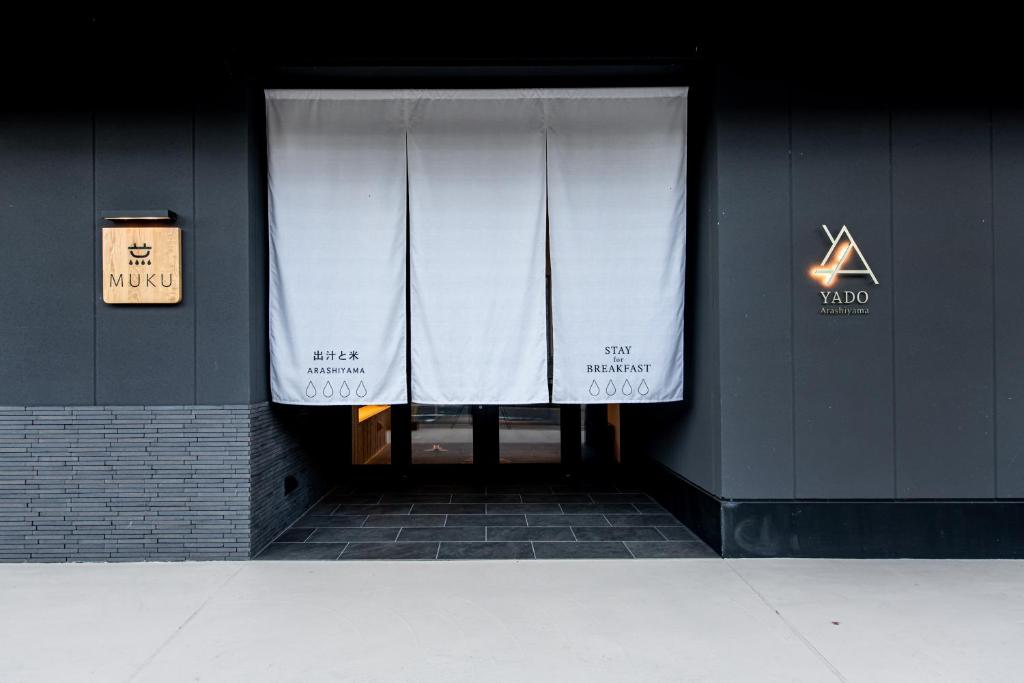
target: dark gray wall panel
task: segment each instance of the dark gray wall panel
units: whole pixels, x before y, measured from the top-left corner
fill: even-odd
[[[821,80],[795,90],[793,105],[793,241],[796,266],[793,270],[796,487],[796,498],[881,498],[893,496],[892,351],[892,286],[890,274],[890,237],[889,110],[884,96],[865,96],[869,84],[854,84],[845,79],[837,93],[825,89]],[[870,297],[870,314],[854,316],[820,315],[822,286],[808,277],[807,270],[823,258],[830,244],[820,225],[827,224],[834,235],[846,224],[880,282],[876,287],[868,276],[842,278],[831,290],[866,290]]]
[[[687,233],[684,362],[685,383],[684,401],[664,404],[624,404],[622,413],[624,458],[642,454],[653,458],[700,487],[715,494],[719,493],[718,420],[718,358],[716,292],[717,285],[716,252],[717,180],[715,130],[711,116],[710,91],[706,88],[691,88],[689,100]]]
[[[717,494],[718,490],[716,461],[717,456],[712,439],[713,424],[703,414],[707,409],[694,405],[688,397],[685,401],[661,404],[622,404],[622,448],[624,461],[639,454],[652,458],[704,490]],[[705,398],[695,398],[697,402]]]
[[[92,116],[86,107],[69,106],[63,101],[50,110],[6,110],[0,113],[0,296],[0,405],[85,404],[94,401],[93,293]]]
[[[201,93],[196,105],[195,150],[195,206],[194,229],[195,277],[193,297],[196,309],[196,401],[202,405],[249,401],[250,275],[248,157],[248,127],[245,92],[240,85],[217,84],[209,90]]]
[[[1020,104],[1009,106],[1001,104],[995,107],[993,123],[995,307],[996,396],[996,448],[997,496],[1024,498],[1024,307],[1021,303],[1021,279],[1020,255],[1024,254],[1024,108]]]
[[[977,100],[961,90],[951,90],[947,85],[938,91],[950,93],[946,98],[911,97],[893,107],[893,248],[895,335],[895,409],[897,494],[901,497],[990,497],[994,495],[993,416],[993,298],[989,113],[984,103],[967,110],[964,103]]]
[[[132,104],[121,108],[101,106],[96,115],[96,212],[109,209],[166,208],[176,211],[183,234],[183,302],[173,306],[113,306],[102,303],[99,277],[96,282],[97,403],[102,404],[192,404],[195,398],[195,291],[193,201],[193,116],[188,92],[174,88],[176,99],[166,103],[154,103],[151,90],[144,94],[119,93],[118,100]],[[95,229],[97,249],[95,257],[99,263],[100,230]]]
[[[268,234],[268,210],[266,184],[267,171],[266,162],[266,141],[265,108],[262,90],[250,90],[249,95],[249,160],[248,167],[250,214],[249,258],[250,265],[250,395],[253,402],[269,400],[269,340],[268,317],[269,295]]]
[[[793,440],[791,318],[792,263],[790,237],[788,85],[752,75],[744,79],[725,72],[720,79],[718,150],[719,188],[718,268],[719,282],[721,389],[721,484],[724,497],[791,497],[793,493]]]
[[[685,358],[686,385],[682,402],[622,405],[622,446],[624,460],[639,454],[653,458],[700,487],[717,495],[720,491],[719,479],[717,390],[718,376],[717,343],[715,336],[717,325],[712,296],[713,258],[708,220],[688,228],[688,286],[694,293],[686,300],[686,322],[687,328]]]

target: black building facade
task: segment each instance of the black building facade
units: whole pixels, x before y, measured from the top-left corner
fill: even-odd
[[[661,501],[724,556],[1021,557],[1024,549],[1024,311],[1018,301],[1017,257],[1024,239],[1024,107],[984,78],[984,62],[923,75],[917,62],[817,63],[804,59],[754,60],[685,43],[656,54],[528,59],[338,59],[293,67],[219,55],[179,64],[162,58],[129,65],[122,54],[67,64],[56,81],[32,71],[0,116],[0,561],[243,559],[255,555],[351,469],[339,454],[339,412],[273,405],[268,390],[265,87],[468,87],[689,85],[686,401],[621,407],[621,466],[641,472]],[[103,210],[166,206],[183,230],[183,302],[174,306],[109,306],[102,299],[100,236]],[[827,253],[821,226],[849,228],[879,283],[850,285],[866,312],[828,303],[807,271]]]

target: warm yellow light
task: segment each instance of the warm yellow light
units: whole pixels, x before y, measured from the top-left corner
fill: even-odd
[[[390,409],[390,405],[367,405],[358,407],[358,421],[362,422],[378,414]]]
[[[809,273],[810,277],[820,281],[823,286],[830,287],[835,283],[839,272],[845,263],[849,258],[852,246],[850,242],[841,242],[833,252],[832,261],[827,265],[813,266]]]
[[[114,217],[106,217],[105,220],[112,221],[130,221],[134,220],[147,221],[167,221],[170,219],[166,216],[118,216]]]

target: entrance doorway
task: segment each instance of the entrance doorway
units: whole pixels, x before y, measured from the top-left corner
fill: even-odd
[[[521,465],[572,465],[584,463],[611,463],[619,460],[618,405],[541,404],[537,405],[406,405],[358,406],[352,409],[351,463],[355,465],[438,466],[514,467]]]

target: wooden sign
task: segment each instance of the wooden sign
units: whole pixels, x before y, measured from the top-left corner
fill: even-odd
[[[103,229],[102,241],[103,275],[103,301],[109,304],[175,304],[180,302],[182,297],[181,280],[181,236],[179,227],[112,227]]]

